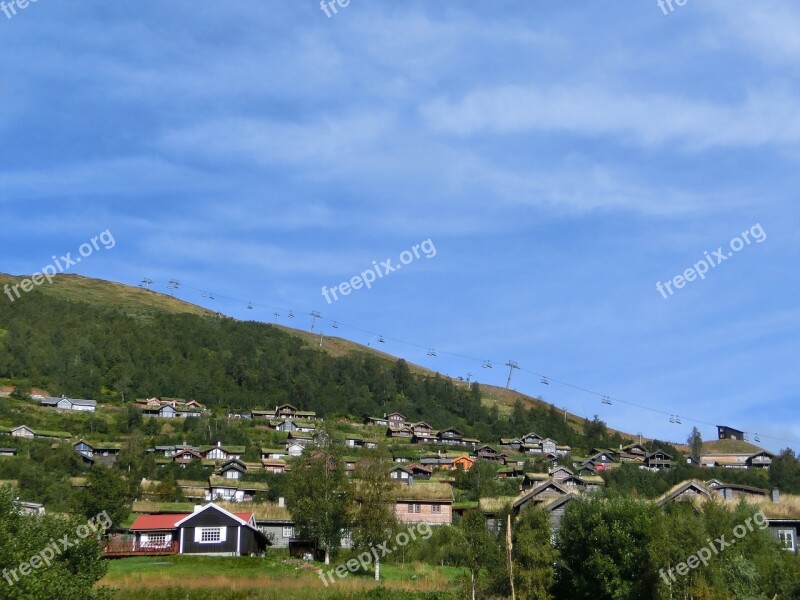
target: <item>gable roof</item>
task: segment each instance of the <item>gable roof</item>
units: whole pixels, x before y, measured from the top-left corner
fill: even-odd
[[[673,459],[672,455],[671,455],[666,452],[662,450],[656,450],[646,455],[646,458],[650,459],[658,454],[661,454],[665,456],[670,459]]]
[[[519,497],[513,504],[513,508],[517,508],[526,503],[545,490],[550,487],[556,488],[562,495],[566,495],[571,492],[563,486],[556,480],[548,480]]]
[[[66,397],[47,397],[39,401],[41,405],[55,405],[64,400],[69,402],[74,405],[83,406],[96,407],[97,402],[93,400],[78,399],[74,399]]]
[[[554,498],[545,502],[541,505],[543,509],[550,511],[555,510],[559,508],[565,504],[573,500],[578,498],[578,494],[571,492],[566,495]]]
[[[244,463],[237,459],[229,460],[222,465],[219,472],[225,472],[231,470],[236,470],[243,473],[247,470],[247,466]]]
[[[212,502],[211,502],[195,512],[184,516],[175,523],[175,527],[179,527],[183,525],[192,518],[208,510],[215,510],[227,516],[242,525],[250,527],[254,529],[250,523],[250,521],[253,517],[253,513],[232,513],[219,506]]]
[[[569,468],[565,466],[561,465],[551,468],[549,472],[551,475],[559,471],[565,471],[571,475],[574,475],[574,472]]]
[[[694,489],[697,494],[710,499],[711,495],[709,491],[702,482],[695,480],[688,480],[676,485],[655,500],[655,501],[658,506],[662,506],[668,502],[673,500],[681,494],[690,489]]]
[[[489,444],[485,444],[481,446],[475,451],[478,452],[484,450],[489,450],[493,453],[497,454],[499,452]]]
[[[35,431],[30,427],[26,425],[21,425],[12,428],[7,431],[10,433],[23,429],[28,431],[35,435]]]
[[[709,483],[709,488],[716,490],[731,489],[737,491],[747,492],[765,496],[769,495],[769,491],[765,489],[754,486],[742,484],[730,484],[721,482],[715,479],[713,483]]]

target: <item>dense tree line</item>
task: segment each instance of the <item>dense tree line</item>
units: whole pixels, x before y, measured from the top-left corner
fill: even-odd
[[[414,377],[403,360],[394,363],[361,353],[335,358],[270,325],[223,318],[206,318],[185,314],[157,314],[148,317],[134,316],[112,308],[64,301],[33,292],[22,301],[0,305],[0,376],[47,388],[52,393],[110,401],[119,401],[156,395],[197,399],[211,407],[242,409],[272,406],[286,401],[326,415],[348,415],[360,418],[397,409],[416,419],[424,419],[442,428],[456,421],[461,427],[481,429],[489,424],[489,412],[481,406],[479,389],[457,388],[450,380],[439,377]]]
[[[537,507],[527,507],[517,516],[511,516],[511,536],[507,536],[505,517],[498,519],[503,525],[497,534],[487,531],[484,516],[477,510],[468,512],[459,526],[435,531],[430,539],[409,550],[415,559],[465,567],[462,597],[489,598],[511,598],[512,589],[519,600],[671,600],[682,597],[697,600],[769,600],[800,597],[800,558],[782,549],[765,529],[766,523],[753,508],[743,503],[733,508],[709,501],[699,508],[689,503],[676,503],[663,508],[634,498],[617,497],[608,499],[582,499],[569,504],[557,534],[553,535],[549,513]]]
[[[456,426],[466,434],[486,441],[533,431],[568,445],[586,446],[623,443],[619,435],[609,436],[601,420],[590,421],[581,432],[565,422],[562,413],[553,407],[525,409],[520,402],[507,417],[481,403],[480,385],[458,386],[445,377],[413,375],[404,360],[389,361],[361,352],[336,358],[269,324],[182,314],[155,313],[146,316],[129,314],[120,309],[68,301],[34,292],[18,303],[0,303],[0,377],[19,382],[22,396],[31,386],[44,387],[51,393],[120,403],[150,396],[193,398],[212,408],[244,410],[288,402],[324,416],[345,416],[356,419],[396,410],[413,420],[424,420],[439,428]],[[151,427],[144,432],[153,436],[156,427],[131,408],[110,424],[99,418],[79,419],[81,430],[99,434],[126,434],[141,428]]]

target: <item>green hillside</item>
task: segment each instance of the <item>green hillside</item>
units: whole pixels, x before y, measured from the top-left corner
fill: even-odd
[[[198,399],[212,407],[246,409],[291,402],[326,415],[361,417],[398,410],[413,419],[427,420],[437,427],[457,426],[472,435],[489,441],[534,430],[568,444],[581,444],[583,418],[570,413],[565,427],[562,412],[556,413],[548,403],[504,388],[475,386],[470,391],[466,384],[368,347],[337,337],[326,337],[322,348],[316,335],[282,326],[223,318],[199,306],[151,290],[74,275],[58,275],[52,285],[41,286],[14,303],[0,303],[0,377],[12,383],[22,379],[49,392],[112,402],[127,398],[157,395]],[[20,278],[0,274],[0,285],[18,283]],[[526,419],[513,416],[515,403],[524,408]],[[620,432],[619,439],[634,439],[632,435]]]
[[[753,454],[762,450],[760,447],[748,442],[740,440],[731,440],[719,440],[704,442],[702,449],[703,453],[720,454]]]
[[[35,288],[36,293],[57,299],[106,307],[114,307],[130,315],[149,315],[161,313],[178,314],[183,313],[201,316],[214,316],[213,312],[196,305],[162,294],[147,289],[70,274],[54,276],[52,283]],[[0,287],[7,285],[12,286],[21,282],[24,278],[0,273]],[[3,300],[7,299],[4,295]]]

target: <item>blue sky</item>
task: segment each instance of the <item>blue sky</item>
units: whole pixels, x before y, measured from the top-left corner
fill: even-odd
[[[364,344],[378,331],[388,338],[384,350],[457,377],[472,372],[482,381],[504,385],[507,373],[500,363],[490,370],[453,354],[504,362],[511,359],[531,371],[668,413],[643,410],[555,384],[544,387],[533,373],[515,371],[513,387],[622,429],[682,442],[695,419],[760,433],[764,444],[774,450],[800,439],[797,290],[800,135],[800,7],[790,1],[754,2],[690,1],[665,16],[655,0],[632,3],[374,1],[355,0],[328,18],[316,2],[116,2],[39,0],[9,19],[1,13],[0,207],[6,236],[0,250],[0,271],[27,275],[109,228],[117,244],[82,261],[72,272],[133,284],[148,276],[162,292],[171,277],[184,282],[178,296],[240,318],[273,319],[271,306],[294,309],[293,326],[308,328],[310,309],[354,327],[334,331]],[[320,288],[333,286],[430,238],[437,255],[419,259],[328,306]],[[756,224],[767,234],[665,300],[655,289]],[[253,312],[224,296],[261,303]],[[707,440],[716,436],[712,426],[699,426]],[[680,415],[683,425],[669,424],[671,413]]]

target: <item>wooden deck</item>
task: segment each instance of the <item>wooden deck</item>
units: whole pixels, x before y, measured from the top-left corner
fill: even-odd
[[[167,544],[144,544],[134,541],[110,541],[103,544],[103,558],[119,558],[139,556],[165,556],[177,554],[179,549],[179,541],[174,541]]]

